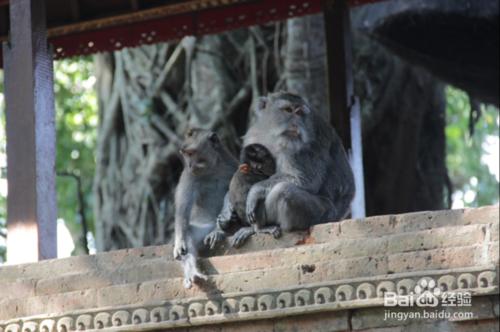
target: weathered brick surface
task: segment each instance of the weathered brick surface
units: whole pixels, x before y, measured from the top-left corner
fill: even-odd
[[[203,262],[203,266],[208,273],[225,273],[251,270],[295,264],[307,264],[312,262],[333,261],[350,258],[363,257],[370,257],[409,252],[402,257],[410,257],[417,252],[435,254],[434,249],[440,250],[442,256],[449,253],[440,249],[453,248],[464,248],[466,252],[470,246],[474,246],[484,241],[484,225],[470,225],[459,227],[445,227],[415,232],[362,239],[340,239],[336,241],[322,244],[300,246],[292,248],[261,251],[237,256],[221,256],[212,258]],[[495,260],[489,258],[490,262]]]
[[[388,244],[387,253],[395,253],[442,248],[453,247],[461,247],[475,245],[484,241],[485,237],[485,232],[489,225],[466,225],[468,226],[456,227],[443,227],[432,229],[394,235],[389,237]]]
[[[279,319],[270,319],[257,322],[253,321],[230,324],[224,324],[212,326],[206,326],[194,327],[187,329],[179,329],[171,330],[175,332],[187,331],[192,332],[239,332],[243,331],[248,332],[302,332],[306,331],[315,332],[328,332],[347,331],[349,327],[348,324],[348,316],[347,312],[337,312],[335,313],[327,313],[290,317]],[[397,332],[395,331],[380,331],[383,332]]]
[[[474,224],[478,223],[482,224],[491,223],[498,223],[499,215],[499,205],[493,206],[488,206],[471,209],[467,209],[463,210],[463,219],[465,222],[465,224]]]
[[[97,303],[96,307],[104,307],[116,305],[124,305],[132,303],[139,303],[138,299],[137,294],[140,284],[138,283],[129,283],[131,284],[117,285],[106,287],[101,288],[97,290]]]
[[[168,299],[187,298],[185,297],[203,296],[204,292],[196,286],[188,290],[182,287],[183,278],[175,278],[173,279],[148,281],[140,284],[137,290],[137,296],[138,300],[145,303]]]
[[[94,288],[100,288],[113,285],[147,281],[161,279],[182,277],[182,269],[179,263],[174,261],[168,261],[160,257],[153,259],[147,259],[143,261],[138,261],[131,264],[122,264],[116,269],[112,269],[114,266],[105,266],[105,269],[90,269],[80,273],[73,273],[60,275],[53,273],[49,276],[38,280],[30,279],[17,279],[13,282],[4,281],[0,282],[0,293],[3,298],[21,298],[26,297],[61,293]]]
[[[388,273],[388,266],[387,257],[383,256],[366,256],[362,257],[349,259],[343,259],[322,263],[317,263],[307,264],[305,268],[298,266],[300,281],[303,284],[332,280],[340,280],[377,275],[383,275]],[[314,271],[310,273],[312,267],[314,267]]]
[[[5,320],[17,317],[25,316],[27,311],[25,307],[26,307],[26,298],[10,299],[4,298],[0,298],[0,320]]]
[[[389,216],[382,216],[317,225],[308,232],[286,233],[282,239],[275,239],[268,235],[255,236],[241,249],[228,248],[227,244],[215,252],[216,256],[200,260],[201,269],[209,276],[208,283],[185,290],[182,285],[182,270],[179,262],[173,260],[171,245],[122,250],[90,256],[81,256],[30,264],[0,267],[0,320],[49,313],[59,313],[82,309],[163,301],[187,298],[207,298],[229,293],[258,291],[335,280],[345,280],[397,273],[470,267],[499,264],[498,206],[467,210],[426,212]],[[253,322],[184,329],[188,331],[308,331],[346,331],[351,323],[354,330],[385,332],[417,331],[421,328],[432,330],[455,328],[466,330],[467,322],[455,322],[451,323],[421,322],[404,325],[380,321],[380,308],[354,310],[350,322],[346,311],[270,320],[263,322]],[[491,317],[498,316],[498,301],[487,298],[473,308],[486,327],[492,327]]]
[[[493,241],[499,241],[500,234],[499,233],[499,223],[492,223],[494,224],[490,224],[490,240]]]
[[[500,323],[498,319],[485,319],[483,320],[474,321],[460,322],[450,322],[448,325],[450,331],[461,332],[485,332],[500,331]]]
[[[76,274],[67,275],[60,277],[48,278],[39,280],[36,284],[36,295],[40,296],[67,292],[95,288],[100,288],[112,285],[112,280],[105,276],[93,273],[80,273],[82,274],[74,273]]]
[[[274,328],[272,331],[280,332],[311,331],[344,331],[348,330],[348,312],[336,312],[334,313],[316,314],[316,315],[292,317],[279,320],[274,320]]]
[[[340,223],[340,236],[344,238],[350,238],[376,236],[420,231],[428,229],[435,229],[440,227],[461,226],[475,224],[489,224],[498,223],[499,214],[499,210],[498,206],[492,206],[475,209],[463,210],[431,211],[419,212],[397,215],[372,217],[357,221],[351,220],[345,220]]]
[[[249,322],[241,324],[226,324],[215,326],[207,326],[195,327],[187,329],[175,329],[174,332],[206,332],[204,331],[213,332],[266,332],[273,331],[274,325],[273,321],[269,320],[264,320],[266,321]]]
[[[4,300],[16,298],[21,298],[30,297],[35,295],[35,287],[36,281],[32,279],[18,279],[13,282],[4,281],[0,281],[0,300]]]
[[[490,262],[496,262],[498,265],[499,260],[499,256],[500,252],[499,247],[499,242],[497,241],[489,244],[488,248],[488,252],[487,256],[482,260]]]
[[[10,300],[0,300],[0,320],[5,320],[20,317],[51,313],[55,314],[59,314],[75,310],[95,307],[97,302],[96,291],[95,289],[89,289],[80,291],[57,294],[41,296],[37,296]]]
[[[439,227],[452,226],[461,226],[469,224],[484,224],[493,223],[491,231],[493,241],[498,238],[498,216],[498,207],[486,207],[463,212],[462,210],[433,212],[422,212],[393,216],[381,216],[368,218],[364,220],[348,220],[338,223],[318,225],[311,230],[310,234],[303,232],[287,234],[283,238],[278,240],[266,235],[254,236],[242,249],[222,248],[216,253],[227,254],[237,254],[270,249],[292,247],[298,244],[309,244],[329,242],[339,238],[348,239],[354,237],[371,238],[381,235],[397,234],[401,236],[412,236],[398,233],[411,232],[435,228],[429,232],[431,234],[435,232],[437,236],[447,233],[452,234],[456,232],[458,237],[472,231],[473,234],[464,238],[468,242],[461,245],[466,245],[477,238],[477,231],[482,226],[440,230]],[[0,277],[4,277],[11,273],[18,277],[42,276],[51,275],[52,271],[56,270],[62,273],[68,272],[72,273],[98,267],[109,266],[119,267],[123,265],[130,265],[136,262],[160,257],[167,260],[171,260],[172,247],[168,245],[141,248],[120,250],[95,256],[82,256],[40,263],[36,266],[28,265],[6,268],[6,270],[0,269]],[[449,235],[448,239],[452,240],[456,237]],[[421,236],[428,236],[424,231]]]
[[[275,288],[281,288],[299,284],[299,274],[296,266],[292,266],[290,267],[284,267],[273,269],[267,269],[242,273],[243,274],[232,274],[227,278],[221,277],[217,277],[216,284],[218,289],[228,290],[225,292],[252,291],[257,290],[263,287],[270,289]]]
[[[57,294],[33,297],[26,300],[27,315],[32,314],[57,313],[63,313],[75,310],[88,308],[94,306],[97,302],[96,292],[95,289],[88,289],[79,291]]]
[[[484,247],[480,246],[472,246],[451,248],[435,249],[394,254],[388,256],[388,270],[396,273],[401,272],[425,270],[444,269],[475,266],[477,263],[482,261],[481,258]],[[482,263],[486,264],[487,262]]]
[[[374,328],[359,330],[357,331],[362,332],[405,332],[406,330],[404,326],[398,326],[396,327],[390,327]]]
[[[61,275],[69,273],[83,273],[92,269],[96,269],[97,267],[95,259],[95,256],[77,256],[75,257],[65,258],[63,259],[42,261],[35,264],[24,264],[12,266],[4,266],[0,268],[0,281],[13,281],[17,279],[40,279],[53,277],[55,272]]]

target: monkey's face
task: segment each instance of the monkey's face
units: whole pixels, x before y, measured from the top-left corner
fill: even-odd
[[[276,169],[276,165],[275,160],[267,148],[260,144],[251,144],[242,149],[240,160],[241,164],[239,169],[242,173],[247,174],[252,174],[259,175],[270,176],[275,173]]]
[[[218,151],[220,147],[220,142],[217,134],[211,131],[197,128],[190,128],[185,135],[184,141],[181,147],[180,152],[183,158],[185,166],[190,172],[196,175],[204,173],[215,167],[219,155]]]
[[[310,114],[311,110],[305,101],[300,97],[292,94],[284,93],[276,93],[260,99],[257,107],[258,113],[258,121],[268,128],[268,132],[275,138],[282,147],[294,147],[298,148],[312,139],[311,135],[314,131],[311,125]]]

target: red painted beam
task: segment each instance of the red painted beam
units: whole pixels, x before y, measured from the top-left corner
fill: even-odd
[[[282,20],[292,17],[312,14],[321,11],[322,5],[320,0],[303,1],[299,0],[261,0],[239,3],[234,5],[214,8],[142,22],[135,23],[93,31],[58,37],[54,37],[51,42],[54,46],[56,58],[114,50],[146,44],[152,44],[164,41],[179,39],[187,35],[201,36],[200,35],[219,33],[224,31]]]
[[[321,12],[324,6],[324,0],[256,0],[252,1],[244,1],[233,4],[149,20],[64,35],[49,37],[49,43],[53,45],[55,59],[101,52],[118,50],[124,48],[156,43],[179,39],[187,35],[201,36],[207,34],[213,34],[249,26],[263,24]],[[386,0],[350,0],[348,4],[352,7]]]

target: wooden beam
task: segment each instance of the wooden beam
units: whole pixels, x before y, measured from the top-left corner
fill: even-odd
[[[324,0],[204,0],[167,1],[151,8],[140,9],[141,0],[129,0],[130,8],[126,10],[111,10],[100,13],[91,13],[92,19],[88,20],[82,17],[77,21],[67,25],[59,25],[55,16],[53,24],[48,30],[49,41],[54,47],[56,59],[102,52],[119,50],[124,48],[175,40],[191,35],[200,36],[256,25],[260,25],[321,12],[323,8]],[[69,0],[79,4],[80,10],[75,7],[67,8],[73,18],[80,16],[79,12],[86,8],[85,1]],[[389,0],[349,0],[349,6],[356,6]],[[0,42],[7,40],[6,29],[0,30]],[[9,0],[0,0],[0,7],[2,2],[7,5]],[[137,4],[139,9],[133,10]],[[0,55],[0,68],[2,63]]]
[[[3,44],[6,113],[7,143],[7,172],[8,186],[7,209],[7,262],[12,263],[21,263],[57,257],[55,173],[55,131],[52,54],[47,45],[45,1],[33,0],[17,0],[10,3],[10,40]]]
[[[348,154],[355,178],[356,192],[351,208],[353,218],[360,218],[365,216],[364,188],[363,161],[362,155],[361,122],[360,105],[354,95],[354,83],[352,63],[352,41],[349,4],[347,0],[325,0],[324,6],[325,32],[327,55],[328,79],[328,95],[332,124],[336,129]]]

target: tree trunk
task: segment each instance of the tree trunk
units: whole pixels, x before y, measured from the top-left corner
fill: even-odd
[[[357,35],[355,41],[356,92],[362,102],[363,122],[363,143],[367,215],[374,215],[425,210],[444,209],[444,191],[446,178],[445,156],[444,115],[445,105],[443,85],[422,69],[411,66],[389,53],[379,45],[365,36]]]
[[[170,240],[173,228],[173,194],[182,166],[177,152],[184,132],[190,126],[209,128],[217,131],[231,151],[236,154],[241,144],[239,138],[246,130],[252,98],[274,89],[279,77],[275,64],[283,68],[279,54],[281,47],[279,40],[274,41],[274,36],[282,36],[282,24],[240,30],[196,39],[191,37],[183,39],[181,43],[160,44],[125,50],[96,57],[96,65],[98,74],[101,118],[97,156],[96,174],[94,184],[97,243],[99,251],[164,243]]]

